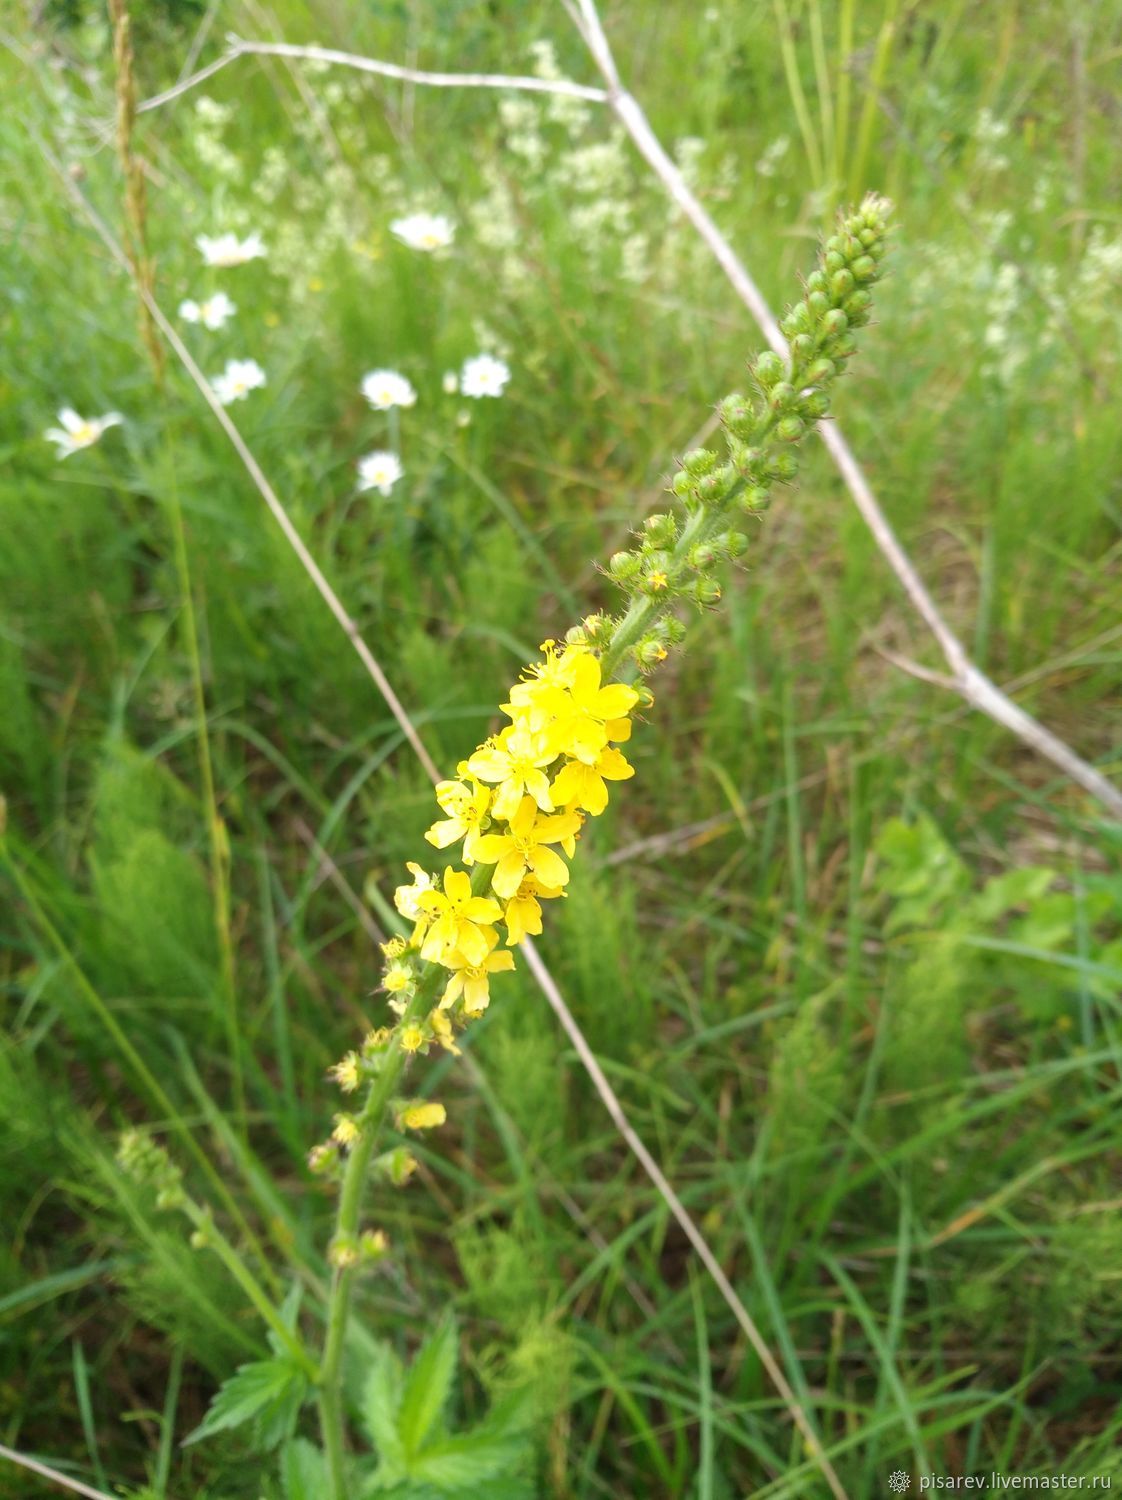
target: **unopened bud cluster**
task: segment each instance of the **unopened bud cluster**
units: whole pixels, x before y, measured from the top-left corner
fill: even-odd
[[[888,201],[871,194],[857,211],[846,216],[822,248],[817,267],[806,280],[804,298],[791,308],[780,325],[789,349],[786,359],[769,349],[750,365],[754,389],[751,394],[731,393],[716,408],[726,436],[726,460],[706,448],[686,452],[669,488],[684,507],[684,517],[661,513],[647,518],[632,548],[613,554],[605,570],[630,598],[630,610],[618,620],[595,615],[597,630],[582,637],[594,649],[606,647],[612,666],[619,666],[621,643],[634,666],[644,673],[657,666],[683,637],[686,629],[671,607],[676,600],[710,608],[722,597],[715,573],[722,564],[740,558],[749,547],[748,537],[728,521],[733,506],[750,515],[766,508],[775,484],[794,482],[800,469],[796,447],[816,422],[829,415],[833,382],[857,347],[853,332],[871,317],[871,288],[879,277],[886,248]]]
[[[117,1155],[118,1162],[127,1175],[140,1184],[155,1191],[157,1208],[172,1210],[184,1208],[187,1201],[182,1184],[182,1171],[171,1159],[167,1151],[143,1131],[133,1129],[125,1132],[120,1139]]]

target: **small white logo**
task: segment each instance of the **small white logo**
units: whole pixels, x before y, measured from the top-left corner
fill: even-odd
[[[905,1471],[899,1470],[890,1474],[888,1481],[890,1489],[895,1493],[902,1494],[909,1488],[909,1476]]]

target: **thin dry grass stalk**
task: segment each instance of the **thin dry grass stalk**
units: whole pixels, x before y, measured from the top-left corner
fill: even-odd
[[[152,261],[148,250],[146,184],[142,164],[133,151],[133,131],[137,110],[133,52],[130,21],[126,0],[107,0],[113,29],[116,110],[116,144],[125,182],[125,209],[128,232],[125,237],[125,245],[136,285],[151,294],[154,284]],[[139,314],[141,336],[158,384],[162,386],[165,370],[165,353],[145,298],[139,297]]]

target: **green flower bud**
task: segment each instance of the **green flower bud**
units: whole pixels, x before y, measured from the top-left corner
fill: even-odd
[[[807,299],[810,312],[815,320],[819,319],[830,309],[830,300],[824,292],[812,292]]]
[[[677,523],[672,515],[665,513],[658,513],[648,517],[644,523],[645,543],[660,549],[672,546],[677,536]]]
[[[722,591],[720,586],[714,578],[700,578],[694,582],[691,591],[692,597],[701,605],[706,607],[715,605],[721,599]]]
[[[790,346],[792,358],[795,363],[801,363],[812,355],[815,349],[815,342],[812,336],[806,333],[800,333],[791,339]]]
[[[855,280],[851,271],[843,267],[835,272],[830,279],[830,290],[835,299],[839,302],[846,297],[855,285]]]
[[[687,565],[695,571],[705,571],[713,567],[717,560],[717,553],[712,546],[706,543],[698,543],[693,546],[687,555]]]
[[[670,488],[677,497],[686,501],[694,495],[696,487],[696,479],[687,471],[683,469],[674,475],[671,481]]]
[[[844,334],[848,327],[848,320],[845,313],[840,309],[833,309],[822,319],[822,329],[825,336],[831,340]]]
[[[748,536],[743,532],[736,530],[730,530],[714,539],[714,546],[718,547],[724,555],[731,559],[735,559],[741,556],[747,551],[750,544]]]
[[[703,505],[716,505],[723,501],[736,473],[731,467],[727,465],[701,480],[698,487],[698,497]]]
[[[645,637],[635,646],[633,654],[636,661],[641,669],[648,670],[664,661],[668,654],[667,649],[659,639],[652,634]]]
[[[781,381],[772,388],[768,398],[770,407],[775,411],[783,411],[794,399],[796,394],[793,386],[788,381]]]
[[[801,398],[799,405],[799,413],[806,421],[816,421],[828,414],[830,406],[830,399],[826,392],[819,390],[810,392]]]
[[[686,453],[681,460],[682,467],[690,475],[696,477],[703,477],[714,469],[717,463],[717,455],[711,451],[703,448],[696,448]]]
[[[807,332],[811,326],[811,318],[806,302],[800,302],[791,309],[781,323],[781,330],[788,339],[801,332]]]
[[[686,626],[676,615],[670,615],[662,622],[664,626],[664,638],[669,645],[678,645],[686,636]]]
[[[574,645],[587,645],[588,641],[583,626],[579,625],[575,625],[568,629],[565,636],[566,643]]]
[[[785,364],[781,357],[770,349],[760,354],[756,360],[753,369],[755,377],[763,388],[769,388],[782,379],[785,372]]]
[[[835,357],[841,359],[849,358],[856,352],[857,346],[856,340],[852,335],[847,333],[832,343],[831,350]]]
[[[638,572],[641,564],[638,555],[630,551],[619,551],[612,555],[608,564],[608,572],[617,581],[623,583],[633,578]]]
[[[760,511],[767,507],[770,497],[770,491],[766,486],[757,484],[748,486],[738,497],[738,504],[744,510],[751,513]]]
[[[810,365],[806,372],[806,381],[812,385],[821,385],[831,380],[837,372],[837,367],[829,358],[819,358]]]
[[[850,268],[855,278],[859,281],[866,281],[875,277],[877,268],[876,263],[870,255],[863,254],[852,262]]]
[[[757,418],[752,403],[745,397],[737,392],[726,397],[718,404],[717,411],[719,419],[730,434],[745,441],[750,438],[757,424]]]
[[[832,275],[845,269],[846,265],[844,258],[839,252],[828,247],[823,262],[826,271]]]
[[[828,285],[827,280],[824,274],[821,270],[814,270],[807,278],[805,283],[808,292],[822,292],[827,290]]]
[[[584,618],[581,623],[584,630],[587,641],[595,645],[602,645],[606,638],[609,622],[605,615],[594,613]]]
[[[784,482],[791,482],[798,476],[799,462],[795,454],[788,450],[770,456],[768,464],[769,475],[776,480]]]
[[[844,300],[843,308],[848,318],[852,321],[855,317],[868,312],[872,305],[872,294],[865,290],[856,290]]]
[[[776,438],[784,442],[796,442],[804,435],[806,428],[804,421],[799,417],[794,415],[790,415],[781,419],[777,425],[775,431]]]

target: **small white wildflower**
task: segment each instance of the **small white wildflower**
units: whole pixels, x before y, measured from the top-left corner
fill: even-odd
[[[459,379],[457,375],[454,371],[449,371],[444,374],[442,381],[442,388],[444,393],[448,395],[456,394],[459,388]]]
[[[783,134],[770,144],[756,163],[756,170],[759,175],[770,178],[776,175],[781,161],[786,155],[790,146],[790,138]]]
[[[71,408],[63,408],[57,413],[61,428],[49,428],[44,435],[45,439],[58,445],[58,459],[63,459],[80,450],[91,446],[97,442],[108,428],[122,424],[123,418],[119,413],[111,412],[99,418],[83,418]]]
[[[394,407],[412,407],[416,400],[416,392],[408,379],[395,371],[384,369],[369,372],[361,382],[362,393],[375,410],[388,410]]]
[[[390,226],[392,233],[408,247],[430,253],[448,248],[454,242],[455,226],[451,219],[444,215],[424,213],[416,213],[406,217],[393,220]]]
[[[236,311],[236,306],[223,291],[200,303],[189,299],[181,303],[179,309],[180,316],[184,321],[192,323],[201,323],[208,329],[213,331],[221,328],[224,324]]]
[[[512,373],[508,365],[488,354],[482,354],[466,360],[461,377],[461,390],[463,395],[470,398],[500,397]]]
[[[267,381],[266,373],[254,359],[244,360],[229,360],[223,373],[212,378],[211,384],[217,398],[223,406],[245,398],[249,392],[265,385]]]
[[[399,459],[393,452],[377,451],[360,458],[357,465],[359,474],[359,491],[376,489],[384,496],[389,496],[395,483],[403,477],[404,471]]]
[[[253,232],[240,241],[235,233],[230,232],[216,237],[200,235],[195,238],[206,265],[222,268],[233,267],[265,255],[266,250],[260,235]]]

